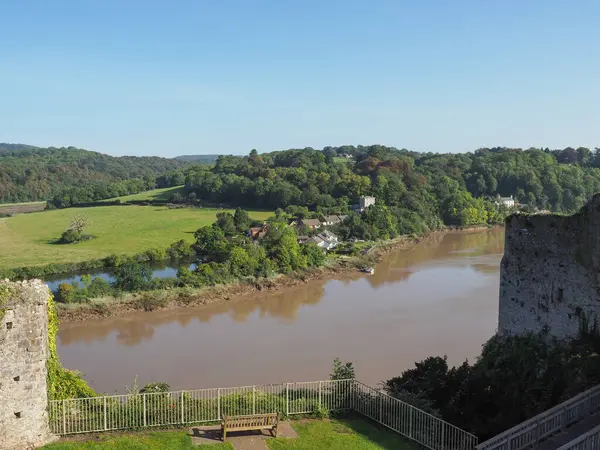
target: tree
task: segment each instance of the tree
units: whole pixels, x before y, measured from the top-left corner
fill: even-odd
[[[198,254],[210,260],[219,261],[221,262],[226,260],[229,254],[230,245],[222,228],[215,226],[204,226],[196,231],[194,235],[196,239],[194,246]]]
[[[77,215],[71,221],[69,229],[81,235],[86,227],[89,225],[89,220],[87,216],[81,215]]]
[[[238,230],[237,229],[234,218],[230,213],[226,212],[221,212],[216,215],[217,219],[213,226],[219,228],[223,231],[226,236],[231,236],[235,235]]]
[[[324,264],[325,258],[325,254],[323,250],[313,243],[309,243],[302,247],[302,253],[305,255],[307,264],[310,267],[319,267]]]
[[[123,291],[137,291],[145,289],[148,285],[152,278],[152,269],[146,264],[142,264],[135,261],[126,261],[113,269],[113,275],[115,279],[113,286],[117,289]]]
[[[330,375],[330,380],[336,380],[355,379],[355,370],[352,362],[342,363],[340,359],[336,357],[333,362],[333,369]]]
[[[235,227],[238,232],[246,232],[250,225],[251,221],[247,212],[238,207],[235,211],[233,219]]]

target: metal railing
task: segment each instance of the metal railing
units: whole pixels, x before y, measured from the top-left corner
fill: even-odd
[[[600,448],[600,426],[598,426],[583,434],[577,438],[562,446],[556,450],[595,450]]]
[[[543,412],[488,440],[478,445],[476,450],[521,450],[537,444],[543,440],[555,434],[566,427],[581,420],[592,412],[600,410],[600,385],[579,394],[552,408]]]
[[[351,408],[351,396],[353,380],[303,382],[183,391],[104,396],[50,401],[49,407],[49,422],[51,431],[56,434],[63,435],[104,431],[219,421],[223,414],[236,415],[261,414],[279,412],[283,415],[308,414],[320,408],[333,411]]]
[[[476,436],[430,414],[393,397],[380,390],[377,390],[358,381],[354,381],[354,398],[353,409],[367,417],[404,436],[417,442],[427,448],[434,450],[474,450],[478,440]]]
[[[321,409],[329,411],[353,410],[432,450],[474,450],[477,443],[477,437],[421,410],[355,380],[301,382],[156,393],[105,396],[51,401],[49,405],[49,424],[53,434],[62,435],[129,429],[137,429],[156,426],[170,426],[220,421],[222,414],[233,415],[261,414],[278,412],[283,415],[310,414]]]

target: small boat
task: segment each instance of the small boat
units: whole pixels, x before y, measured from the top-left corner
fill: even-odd
[[[374,268],[370,267],[365,267],[361,268],[361,271],[365,273],[370,273],[368,274],[373,275],[375,271]]]

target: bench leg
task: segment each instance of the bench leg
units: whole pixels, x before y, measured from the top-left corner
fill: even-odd
[[[222,430],[222,434],[223,442],[227,441],[226,440],[226,436],[227,432],[225,427],[224,426]]]

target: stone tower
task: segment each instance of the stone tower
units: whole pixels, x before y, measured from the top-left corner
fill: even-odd
[[[505,232],[505,248],[501,266],[498,329],[499,333],[521,334],[529,332],[547,331],[549,335],[559,338],[575,337],[582,329],[589,329],[600,325],[600,194],[593,197],[579,212],[571,216],[547,215],[514,215],[507,218]]]
[[[54,439],[49,430],[47,407],[48,403],[47,392],[47,361],[49,352],[48,343],[48,309],[49,291],[47,286],[38,280],[11,283],[7,281],[0,281],[0,450],[23,450],[41,446]]]

